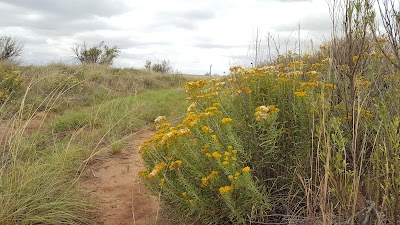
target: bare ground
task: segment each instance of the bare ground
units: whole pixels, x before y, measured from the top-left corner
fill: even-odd
[[[157,197],[151,196],[138,176],[138,172],[145,168],[141,157],[138,153],[139,145],[146,139],[150,138],[155,133],[151,131],[142,131],[127,138],[127,143],[120,153],[116,154],[112,154],[108,151],[97,159],[95,162],[87,167],[84,176],[80,179],[79,186],[91,197],[98,200],[99,204],[99,209],[95,216],[93,224],[116,225],[145,225],[158,223],[163,224],[158,215],[160,207]]]

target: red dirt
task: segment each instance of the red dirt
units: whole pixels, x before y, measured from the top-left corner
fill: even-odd
[[[160,223],[160,219],[158,218],[159,204],[157,197],[151,196],[138,176],[138,172],[145,168],[141,157],[138,153],[139,145],[146,139],[150,138],[155,133],[150,131],[142,131],[127,138],[128,144],[122,149],[121,153],[116,154],[112,154],[106,149],[107,153],[97,158],[96,162],[88,166],[84,175],[81,179],[79,184],[82,189],[88,192],[89,196],[93,197],[99,201],[99,210],[96,216],[94,223],[108,225],[147,225],[156,222]]]

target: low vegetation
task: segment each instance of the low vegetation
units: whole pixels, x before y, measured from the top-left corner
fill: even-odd
[[[116,57],[118,57],[120,50],[117,46],[110,47],[105,44],[104,42],[100,42],[99,44],[93,46],[89,46],[86,42],[81,43],[83,44],[78,44],[72,47],[72,51],[74,52],[75,58],[80,61],[78,62],[85,63],[94,64],[107,65],[111,65]]]
[[[179,88],[188,78],[182,75],[159,75],[146,71],[131,69],[115,69],[97,65],[68,66],[57,64],[41,67],[22,67],[12,63],[1,62],[0,66],[1,90],[2,96],[1,101],[0,142],[1,140],[0,156],[0,224],[91,224],[91,214],[95,209],[95,201],[84,197],[75,185],[87,164],[108,145],[114,155],[124,146],[120,140],[130,133],[152,126],[152,121],[160,114],[172,114],[178,117],[187,105],[184,101],[185,96],[183,89]]]

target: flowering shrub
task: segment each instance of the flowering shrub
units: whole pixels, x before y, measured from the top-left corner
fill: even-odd
[[[0,103],[2,103],[11,97],[12,93],[18,91],[23,80],[21,76],[19,71],[13,71],[9,69],[5,68],[0,64]]]
[[[385,146],[387,139],[383,138],[381,142],[376,138],[383,134],[376,125],[378,121],[387,121],[388,131],[398,129],[399,110],[395,111],[384,109],[391,97],[378,91],[384,87],[390,92],[398,89],[399,79],[390,74],[392,84],[373,82],[376,67],[368,66],[354,81],[352,89],[347,88],[351,81],[330,75],[333,68],[337,71],[353,69],[346,65],[333,65],[324,50],[314,56],[306,55],[301,57],[295,55],[281,56],[279,64],[258,68],[231,67],[231,75],[220,79],[204,80],[186,83],[187,101],[192,102],[182,123],[174,126],[167,122],[165,117],[156,118],[158,133],[142,145],[141,153],[148,169],[141,172],[142,178],[153,191],[161,194],[161,199],[181,215],[198,218],[203,224],[246,224],[261,222],[282,222],[285,214],[291,215],[301,206],[305,206],[298,213],[307,218],[318,217],[319,209],[325,209],[327,198],[332,204],[331,213],[349,217],[352,209],[362,210],[367,205],[365,198],[375,196],[373,201],[387,206],[383,213],[393,214],[394,196],[400,184],[382,178],[367,184],[373,177],[378,177],[377,167],[381,168],[380,172],[384,171],[381,162],[387,156],[375,150],[380,146]],[[378,56],[366,52],[362,57],[355,57],[354,60],[375,61]],[[396,160],[389,163],[393,169],[386,170],[387,175],[398,177]],[[391,147],[400,138],[392,133]],[[377,191],[380,185],[386,186],[387,193]],[[358,204],[344,204],[351,199]],[[360,203],[360,196],[364,197],[364,202]],[[390,195],[392,200],[383,200]],[[326,46],[320,49],[330,49]]]

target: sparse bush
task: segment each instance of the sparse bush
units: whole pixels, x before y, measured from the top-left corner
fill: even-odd
[[[17,41],[16,39],[9,36],[4,36],[0,37],[0,60],[10,60],[15,58],[19,56],[22,51],[23,47],[23,44]]]
[[[146,60],[144,67],[145,69],[150,70],[151,70],[152,62],[148,60]]]
[[[172,72],[172,67],[169,60],[167,61],[168,60],[164,60],[160,63],[157,63],[152,65],[151,68],[154,72],[158,72],[160,73],[167,74]],[[150,63],[149,67],[151,65]]]
[[[88,46],[86,42],[84,42],[84,43],[80,45],[76,45],[72,47],[72,51],[74,52],[75,56],[76,60],[77,59],[82,63],[100,64],[103,65],[110,65],[112,64],[114,59],[119,55],[120,50],[117,46],[109,47],[102,42],[98,44],[91,47]]]

